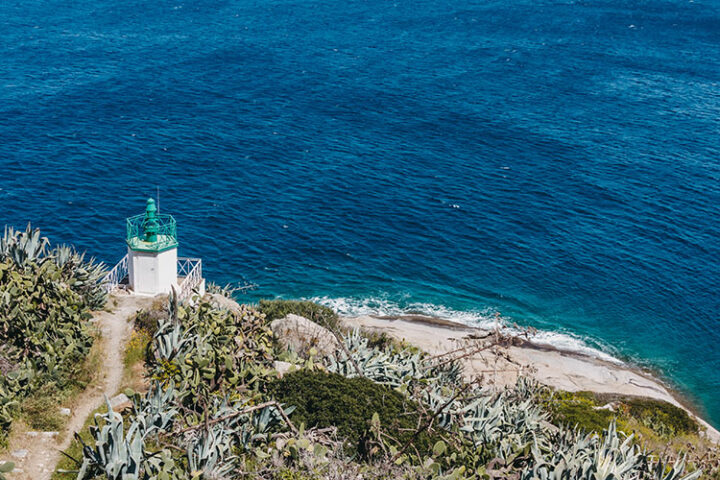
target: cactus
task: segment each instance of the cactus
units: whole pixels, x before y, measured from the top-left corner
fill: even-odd
[[[0,379],[0,426],[4,432],[9,428],[16,402],[47,383],[54,383],[60,389],[72,386],[95,339],[87,322],[91,318],[90,310],[104,306],[106,294],[99,284],[105,267],[64,246],[50,249],[47,239],[40,236],[39,230],[29,227],[24,231],[17,231],[7,227],[0,241],[0,342],[3,346],[1,368],[4,374]]]

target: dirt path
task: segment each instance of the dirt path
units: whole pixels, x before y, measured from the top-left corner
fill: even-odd
[[[59,436],[53,432],[28,432],[18,435],[12,439],[7,453],[2,459],[15,462],[15,471],[8,477],[19,480],[49,480],[61,455],[60,451],[68,448],[75,432],[81,429],[90,413],[103,403],[106,395],[109,399],[116,394],[122,385],[124,367],[123,362],[124,347],[132,327],[127,320],[138,310],[152,304],[153,298],[132,296],[121,293],[112,297],[117,301],[112,313],[98,312],[93,318],[102,331],[102,372],[96,386],[88,389],[77,398],[71,408],[71,415],[66,427],[65,434]]]

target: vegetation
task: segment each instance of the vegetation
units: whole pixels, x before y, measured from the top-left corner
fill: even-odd
[[[549,413],[551,422],[559,426],[567,426],[571,428],[577,428],[589,432],[601,432],[609,427],[617,415],[610,409],[600,408],[604,406],[596,400],[596,396],[588,392],[581,392],[575,393],[563,391],[553,391],[543,397],[543,404]]]
[[[81,430],[72,441],[68,449],[63,454],[52,476],[52,480],[65,480],[77,477],[76,467],[78,460],[82,458],[83,454],[83,445],[91,441],[92,437],[89,428],[94,422],[95,416],[107,414],[107,405],[102,405],[90,414]]]
[[[94,341],[94,330],[88,322],[91,310],[103,308],[107,296],[100,284],[105,267],[66,246],[50,247],[47,239],[29,227],[23,232],[6,229],[0,244],[0,371],[4,374],[0,378],[0,441],[4,442],[13,420],[23,414],[33,428],[58,427],[58,420],[52,416],[61,401],[76,390],[84,388],[92,373],[87,367],[87,359]]]
[[[608,428],[613,421],[617,421],[622,430],[631,432],[639,426],[644,426],[643,433],[653,439],[668,439],[681,435],[696,434],[699,429],[697,422],[691,418],[684,409],[659,400],[646,398],[624,397],[616,395],[606,395],[589,392],[571,392],[546,390],[540,397],[542,405],[550,414],[550,421],[559,426],[576,427],[589,432],[600,432]]]
[[[671,404],[651,399],[645,399],[637,398],[623,401],[622,405],[630,416],[636,419],[641,423],[652,430],[658,435],[666,437],[672,437],[680,435],[697,433],[699,429],[698,425],[688,414],[685,410]]]
[[[484,479],[693,480],[702,473],[698,470],[684,475],[685,460],[650,454],[617,429],[615,421],[595,424],[604,430],[595,434],[566,425],[569,409],[548,410],[548,391],[522,378],[515,387],[498,393],[464,381],[459,362],[402,348],[392,342],[372,340],[355,331],[345,335],[333,354],[321,359],[287,354],[274,342],[264,313],[245,305],[236,311],[213,307],[208,302],[193,306],[177,305],[171,300],[147,350],[146,364],[151,386],[146,393],[132,395],[133,406],[120,413],[110,408],[96,415],[87,431],[77,438],[84,449],[74,468],[78,479],[107,478],[170,479],[231,478],[313,479],[324,478],[465,478]],[[280,378],[274,364],[280,357],[294,361],[295,370]]]
[[[362,377],[350,378],[317,370],[298,370],[270,383],[269,394],[283,404],[292,405],[295,409],[290,417],[296,424],[322,428],[334,427],[341,438],[349,441],[351,445],[350,451],[357,451],[366,457],[370,454],[374,443],[371,420],[377,414],[375,421],[384,425],[386,435],[396,441],[398,448],[410,440],[420,420],[419,406],[397,391]],[[425,432],[415,439],[414,446],[420,454],[428,455],[433,447],[429,437]]]

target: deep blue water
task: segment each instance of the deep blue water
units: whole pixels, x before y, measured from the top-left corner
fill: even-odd
[[[203,256],[206,276],[218,282],[247,281],[260,285],[246,299],[273,296],[318,298],[349,311],[419,309],[471,320],[501,312],[509,321],[573,335],[590,345],[659,369],[720,425],[720,186],[720,4],[716,1],[590,1],[508,0],[448,2],[437,0],[261,1],[4,0],[0,4],[0,223],[22,226],[29,220],[57,242],[72,242],[112,264],[123,254],[124,217],[142,212],[144,199],[161,187],[161,210],[178,218],[181,254]]]

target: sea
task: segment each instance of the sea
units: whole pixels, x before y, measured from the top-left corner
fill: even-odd
[[[253,285],[239,299],[311,298],[347,314],[430,314],[475,325],[502,323],[539,329],[538,341],[652,369],[691,401],[716,426],[720,426],[720,7],[718,0],[155,0],[2,0],[0,14],[0,224],[24,228],[29,221],[55,243],[70,243],[112,266],[124,255],[125,217],[142,213],[147,197],[158,198],[161,211],[177,218],[180,255],[202,257],[205,276],[218,284]]]

